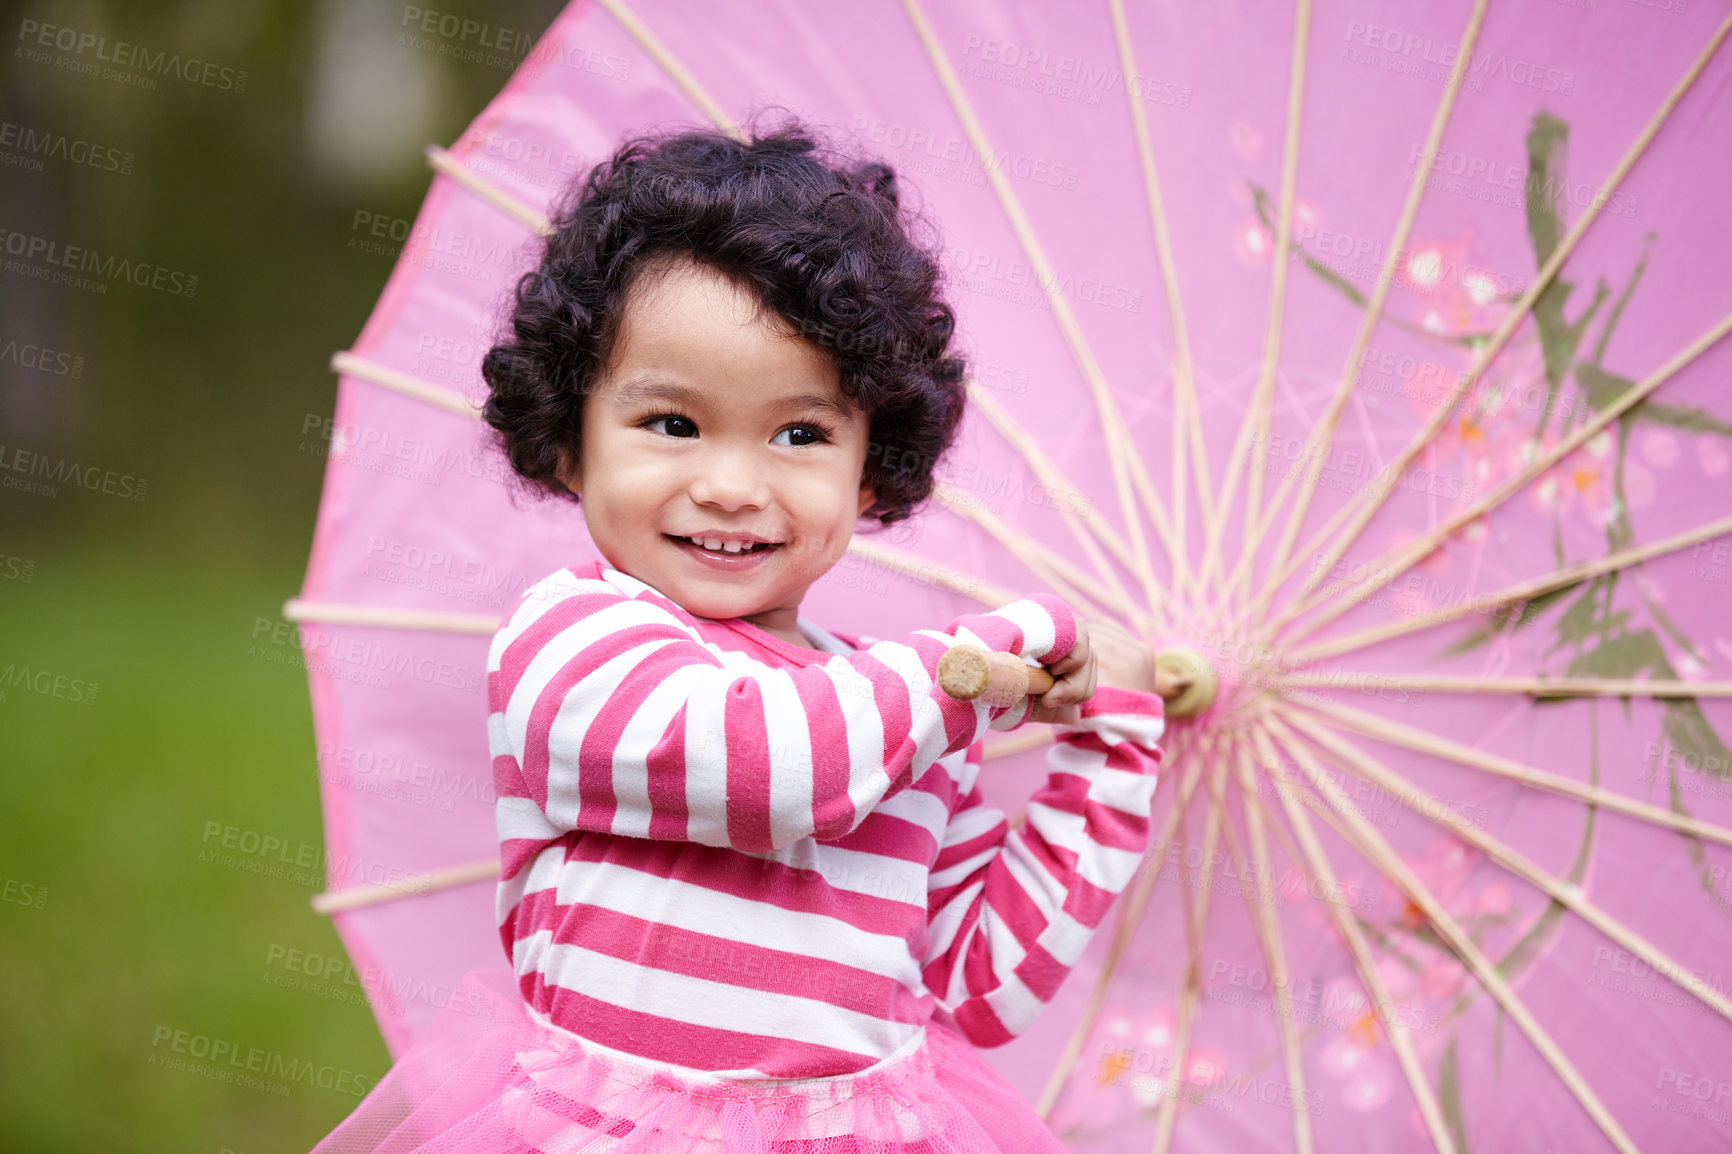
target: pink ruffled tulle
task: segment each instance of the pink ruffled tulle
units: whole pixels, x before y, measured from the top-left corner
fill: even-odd
[[[794,1080],[747,1080],[677,1075],[668,1068],[590,1044],[531,1018],[508,968],[470,973],[457,995],[344,1123],[315,1148],[314,1154],[434,1152],[550,1154],[1063,1154],[1063,1148],[1027,1102],[996,1073],[954,1029],[932,1021],[919,1048],[855,1075]]]

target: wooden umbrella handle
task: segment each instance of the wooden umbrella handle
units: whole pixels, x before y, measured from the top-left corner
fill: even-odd
[[[942,655],[938,664],[938,680],[941,688],[951,697],[958,700],[984,699],[991,706],[1008,706],[1029,695],[1044,695],[1056,682],[1045,669],[1028,665],[1013,654],[991,651],[973,645],[959,645],[951,648]]]
[[[1030,666],[1014,655],[964,644],[952,647],[942,655],[938,664],[938,684],[948,695],[957,700],[983,699],[991,706],[1010,706],[1025,695],[1043,696],[1056,681],[1044,668]],[[1217,688],[1213,668],[1194,650],[1173,647],[1157,654],[1156,693],[1167,702],[1169,717],[1193,716],[1213,703]]]

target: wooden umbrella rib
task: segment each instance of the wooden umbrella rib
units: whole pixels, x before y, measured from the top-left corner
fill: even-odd
[[[1293,211],[1295,204],[1304,91],[1312,0],[1299,0],[1296,11],[1290,67],[1279,208],[1271,268],[1271,286],[1262,357],[1247,419],[1240,425],[1225,471],[1222,494],[1206,532],[1204,576],[1222,576],[1222,537],[1248,450],[1252,444],[1267,445],[1289,282]],[[1263,495],[1263,472],[1253,467],[1247,480],[1242,555],[1251,555],[1257,546],[1254,534]],[[1233,581],[1224,592],[1236,599],[1238,583]]]
[[[1260,809],[1253,804],[1256,788],[1247,745],[1236,739],[1231,743],[1230,762],[1236,771],[1252,853],[1247,857],[1237,846],[1230,821],[1223,824],[1231,854],[1248,864],[1257,886],[1255,895],[1242,887],[1241,891],[1267,965],[1293,1116],[1296,1154],[1311,1154],[1314,1149],[1308,1111],[1304,1106],[1306,1090],[1300,1044],[1294,1021],[1289,978],[1278,913],[1278,899],[1272,883],[1272,865]]]
[[[1305,703],[1309,712],[1328,717],[1346,728],[1381,741],[1448,760],[1535,788],[1566,796],[1606,810],[1613,811],[1692,836],[1732,846],[1732,829],[1682,814],[1541,769],[1346,706],[1315,700]]]
[[[1184,542],[1185,488],[1185,464],[1187,457],[1194,468],[1200,503],[1207,523],[1214,521],[1214,500],[1211,490],[1194,368],[1157,167],[1145,109],[1129,79],[1138,75],[1122,0],[1108,0],[1129,108],[1167,301],[1175,351],[1174,378],[1175,383],[1173,504],[1177,539]]]
[[[1355,832],[1362,850],[1369,851],[1375,863],[1425,915],[1438,934],[1524,1034],[1620,1154],[1637,1154],[1638,1148],[1588,1083],[1482,950],[1336,784],[1330,778],[1277,715],[1268,718],[1275,738],[1312,778],[1327,801]],[[1281,713],[1285,707],[1276,706],[1275,714]]]
[[[856,535],[850,542],[847,551],[894,570],[912,579],[942,586],[994,608],[1000,607],[1018,599],[1017,594],[1005,588],[895,548]]]
[[[1184,1060],[1201,993],[1202,946],[1211,900],[1217,841],[1220,835],[1223,805],[1219,796],[1219,774],[1210,774],[1211,796],[1204,831],[1202,872],[1195,899],[1184,903],[1189,907],[1186,929],[1187,958],[1173,1037],[1172,1058],[1158,1114],[1153,1154],[1168,1154],[1177,1120],[1179,1090],[1185,1071]],[[1201,740],[1205,748],[1199,754],[1199,761],[1212,761],[1215,744],[1207,735]],[[1189,899],[1189,880],[1180,880],[1181,899]],[[1181,878],[1185,879],[1184,864],[1181,860]]]
[[[1720,994],[1660,948],[1590,900],[1579,885],[1560,879],[1505,843],[1457,815],[1440,798],[1417,789],[1388,766],[1308,718],[1299,710],[1283,713],[1284,720],[1319,747],[1327,750],[1364,780],[1379,785],[1402,802],[1454,834],[1576,914],[1660,974],[1732,1022],[1732,1001]]]
[[[1300,646],[1286,653],[1289,664],[1300,665],[1356,651],[1401,636],[1440,625],[1474,613],[1486,613],[1661,556],[1732,531],[1732,517],[1727,517],[1649,544],[1627,548],[1592,561],[1581,562],[1489,594],[1464,598],[1460,603],[1402,621],[1391,622]]]
[[[744,140],[744,134],[735,122],[698,82],[695,75],[649,28],[622,0],[596,0],[622,28],[657,64],[663,71],[720,130],[738,140]]]
[[[1054,735],[1050,727],[1038,725],[1026,726],[1022,731],[1014,733],[1006,737],[984,743],[983,758],[988,760],[1020,754],[1050,743],[1054,740]]]
[[[361,379],[453,413],[480,420],[481,408],[455,390],[423,380],[407,373],[387,367],[348,351],[339,351],[332,354],[330,366],[333,372]]]
[[[1165,850],[1189,804],[1202,770],[1202,759],[1190,758],[1186,774],[1160,831],[1151,844],[1149,855],[1127,894],[1119,902],[1113,937],[1084,1009],[1036,1104],[1037,1113],[1044,1119],[1049,1119],[1072,1073],[1104,1004],[1105,997],[1137,927],[1158,878]],[[1182,748],[1176,738],[1172,764],[1177,765],[1191,746],[1189,741]]]
[[[950,486],[941,483],[934,488],[933,496],[948,509],[978,525],[1026,565],[1064,599],[1089,618],[1102,615],[1089,599],[1109,605],[1127,621],[1146,622],[1148,616],[1121,590],[1109,589],[1055,553],[1032,536],[1011,527]],[[1080,590],[1088,589],[1086,597]]]
[[[934,33],[919,0],[903,0],[905,8],[942,87],[971,144],[982,161],[985,176],[1025,252],[1094,401],[1106,444],[1117,494],[1136,561],[1130,566],[1135,573],[1146,564],[1146,550],[1132,490],[1127,460],[1128,438],[1122,435],[1124,420],[1077,320],[1058,287],[1058,280],[1000,166],[992,162],[993,153],[980,123]],[[1174,567],[1182,572],[1182,551],[1174,554]],[[1152,522],[1155,518],[1154,508],[1149,509]]]
[[[329,915],[411,897],[417,897],[467,885],[498,880],[502,861],[494,857],[406,876],[395,881],[321,893],[310,898],[312,907],[318,914]]]
[[[1277,545],[1269,570],[1272,575],[1280,570],[1294,544],[1308,512],[1341,417],[1358,380],[1370,339],[1381,319],[1394,280],[1397,265],[1403,256],[1429,182],[1421,178],[1411,181],[1380,273],[1367,303],[1335,393],[1307,440],[1303,470],[1284,475],[1269,505],[1259,539],[1267,529],[1298,478],[1302,477],[1299,493]],[[1461,38],[1457,56],[1434,115],[1416,172],[1429,173],[1452,115],[1490,0],[1476,0]],[[1275,586],[1270,586],[1254,600],[1255,605],[1265,605]]]
[[[1715,698],[1732,696],[1732,682],[1695,682],[1675,680],[1605,679],[1572,677],[1554,678],[1518,678],[1380,673],[1363,671],[1332,670],[1321,673],[1287,673],[1274,679],[1275,686],[1305,689],[1331,689],[1362,692],[1389,689],[1471,694],[1490,693],[1527,695],[1542,698],[1615,696],[1670,698]]]
[[[1623,393],[1617,400],[1532,461],[1523,470],[1500,483],[1483,498],[1421,534],[1402,547],[1371,562],[1368,567],[1373,577],[1347,597],[1333,603],[1327,610],[1303,623],[1291,636],[1302,637],[1329,623],[1386,585],[1472,521],[1500,505],[1642,401],[1679,371],[1732,330],[1732,314],[1728,314],[1644,381]],[[1329,598],[1328,594],[1292,604],[1270,624],[1276,630],[1286,621],[1321,607]],[[1316,568],[1307,583],[1319,581],[1325,568]]]
[[[971,381],[969,385],[969,400],[1019,454],[1049,491],[1076,498],[1080,493],[1028,432],[977,384]],[[1131,573],[1147,569],[1147,555],[1140,557],[1091,509],[1080,512],[1060,506],[1060,514],[1103,580],[1116,584],[1116,574],[1099,549],[1105,545]]]
[[[1301,550],[1297,551],[1284,569],[1272,571],[1265,587],[1271,591],[1294,574],[1305,558],[1324,546],[1345,521],[1346,525],[1323,555],[1323,561],[1303,587],[1300,597],[1314,588],[1316,579],[1339,560],[1397,487],[1396,482],[1415,458],[1434,439],[1469,388],[1473,386],[1530,311],[1587,230],[1687,92],[1691,88],[1732,28],[1732,15],[1728,15],[1602,184],[1603,195],[1597,195],[1569,230],[1470,367],[1416,435],[1365,489],[1343,504]]]
[[[465,167],[454,154],[438,145],[428,145],[424,151],[430,164],[436,171],[448,176],[544,237],[552,235],[554,229],[546,215],[501,188],[496,184]]]
[[[1392,1015],[1395,1003],[1375,962],[1361,928],[1340,902],[1324,898],[1319,900],[1347,947],[1376,1016],[1392,1046],[1438,1154],[1457,1154],[1456,1146],[1406,1028]],[[1305,859],[1298,864],[1305,870],[1309,892],[1333,895],[1342,892],[1334,872],[1311,823],[1263,727],[1251,731],[1259,759],[1268,773]],[[1265,811],[1261,798],[1251,791],[1246,799],[1260,811]]]
[[[297,622],[388,628],[432,632],[491,636],[503,621],[499,615],[474,614],[440,610],[422,610],[307,600],[296,598],[285,602],[283,612],[285,619]]]

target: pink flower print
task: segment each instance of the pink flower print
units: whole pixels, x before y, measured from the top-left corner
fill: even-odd
[[[1445,334],[1469,329],[1497,300],[1496,280],[1489,272],[1474,265],[1471,258],[1471,230],[1464,229],[1454,240],[1417,240],[1407,250],[1398,266],[1398,285],[1426,299],[1421,311],[1421,325],[1429,331]]]
[[[1320,1064],[1326,1073],[1338,1079],[1344,1079],[1352,1076],[1373,1057],[1371,1049],[1355,1032],[1347,1032],[1333,1038],[1323,1049],[1320,1055]]]
[[[1162,1005],[1149,1014],[1139,1038],[1139,1044],[1147,1048],[1158,1057],[1168,1054],[1171,1050],[1174,1037],[1174,1021],[1172,1008]]]
[[[1183,1065],[1183,1079],[1188,1085],[1200,1089],[1206,1089],[1214,1085],[1225,1074],[1229,1064],[1227,1055],[1217,1049],[1198,1047],[1188,1052]]]
[[[1671,656],[1670,661],[1681,680],[1690,681],[1700,681],[1708,678],[1709,666],[1704,659],[1688,651],[1681,651]]]
[[[1233,251],[1236,259],[1242,264],[1249,267],[1259,266],[1267,262],[1274,247],[1274,235],[1262,226],[1261,222],[1254,218],[1249,218],[1241,223],[1235,230],[1233,242]]]
[[[1241,118],[1236,118],[1230,124],[1228,130],[1229,139],[1234,150],[1241,158],[1249,162],[1255,162],[1261,154],[1264,143],[1264,136],[1248,122]]]
[[[1705,474],[1711,476],[1718,476],[1725,472],[1732,461],[1732,456],[1716,435],[1704,434],[1696,438],[1696,452],[1699,465]]]
[[[1613,509],[1613,495],[1611,478],[1615,463],[1612,457],[1612,435],[1603,431],[1591,438],[1579,449],[1566,458],[1567,476],[1570,484],[1582,499],[1584,512],[1595,526],[1603,527],[1610,521]]]
[[[1341,1100],[1348,1109],[1361,1113],[1369,1113],[1378,1109],[1388,1101],[1392,1093],[1394,1078],[1388,1064],[1379,1059],[1373,1058],[1365,1063],[1347,1082],[1340,1092]]]
[[[1650,429],[1645,432],[1640,440],[1640,449],[1643,459],[1655,468],[1664,469],[1675,463],[1680,454],[1679,438],[1669,430]]]
[[[1484,887],[1477,896],[1475,904],[1477,913],[1490,917],[1503,917],[1509,914],[1513,906],[1513,897],[1509,886],[1502,882],[1492,882]]]

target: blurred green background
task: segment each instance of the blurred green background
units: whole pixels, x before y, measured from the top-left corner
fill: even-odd
[[[336,390],[327,360],[358,334],[391,269],[391,257],[350,248],[358,213],[412,219],[430,182],[422,147],[454,140],[507,80],[510,71],[397,41],[410,12],[431,8],[539,36],[561,8],[557,0],[446,1],[420,7],[376,0],[37,0],[9,7],[0,87],[0,476],[29,479],[39,456],[64,479],[73,467],[86,482],[0,490],[0,887],[0,1151],[305,1151],[357,1104],[354,1090],[296,1084],[286,1098],[155,1064],[165,1028],[338,1068],[371,1085],[389,1061],[359,989],[329,981],[310,993],[271,984],[273,949],[343,956],[330,924],[310,911],[307,879],[264,877],[201,859],[211,822],[321,844],[313,732],[304,671],[247,657],[253,626],[300,589],[325,463],[304,431],[309,414],[329,415]],[[107,291],[39,279],[53,255],[44,245],[76,246],[163,271],[156,287],[101,277]],[[149,71],[119,43],[211,65],[183,75]]]

